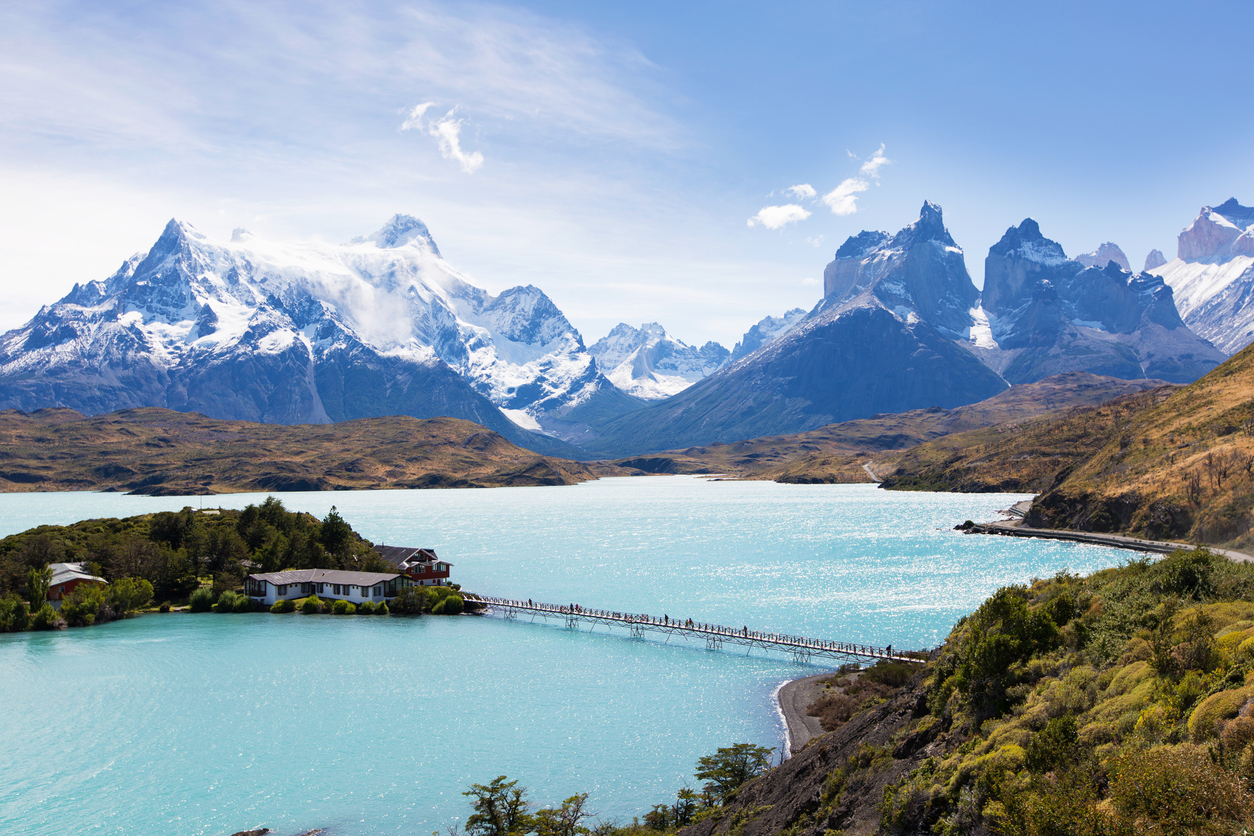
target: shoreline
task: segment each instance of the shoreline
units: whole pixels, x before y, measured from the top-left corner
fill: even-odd
[[[1068,541],[1161,554],[1169,554],[1178,549],[1191,550],[1197,548],[1205,548],[1234,562],[1254,563],[1254,555],[1243,552],[1210,546],[1166,541],[1147,540],[1119,534],[1106,534],[1060,529],[1040,529],[1023,526],[1020,521],[996,521],[976,524],[971,527],[963,529],[964,533],[971,533]]]
[[[821,681],[834,675],[838,672],[834,670],[782,682],[773,692],[772,697],[777,713],[784,720],[785,736],[783,756],[785,760],[801,749],[812,739],[825,733],[818,718],[809,715],[805,712],[822,691]]]

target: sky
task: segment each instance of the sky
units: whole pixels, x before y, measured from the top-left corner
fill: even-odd
[[[591,344],[617,323],[659,322],[683,342],[732,344],[758,319],[819,301],[823,268],[843,241],[863,229],[897,230],[914,220],[924,199],[938,203],[978,287],[989,246],[1027,216],[1074,255],[1114,240],[1138,269],[1152,247],[1174,258],[1177,234],[1206,206],[1234,197],[1254,204],[1254,112],[1248,92],[1248,33],[1254,29],[1254,5],[1247,1],[1018,3],[909,0],[799,2],[451,3],[432,2],[8,0],[0,6],[0,329],[16,328],[78,283],[108,277],[129,255],[149,249],[171,216],[223,241],[239,226],[262,237],[340,242],[374,231],[396,212],[423,219],[448,262],[493,293],[522,283],[542,287]]]

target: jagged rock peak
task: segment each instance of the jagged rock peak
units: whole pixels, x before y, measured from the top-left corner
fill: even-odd
[[[1191,225],[1180,233],[1178,240],[1178,257],[1184,261],[1225,260],[1237,255],[1254,256],[1254,208],[1242,206],[1233,197],[1216,207],[1203,207],[1198,216]]]
[[[943,220],[943,213],[940,206],[925,199],[917,220],[899,232],[893,240],[895,246],[904,246],[925,241],[935,241],[949,247],[957,246],[945,227]]]
[[[879,247],[892,238],[888,233],[881,231],[864,230],[856,235],[848,238],[835,253],[835,258],[844,258],[859,257]]]
[[[1248,227],[1254,224],[1254,207],[1242,206],[1234,196],[1212,210],[1237,226]]]
[[[1061,245],[1054,241],[1044,237],[1040,230],[1039,225],[1034,219],[1027,218],[1017,227],[1011,225],[999,241],[990,248],[990,254],[1003,256],[1013,253],[1017,253],[1030,260],[1045,264],[1059,264],[1067,258]]]
[[[1146,271],[1152,270],[1165,265],[1167,261],[1161,251],[1157,249],[1152,249],[1147,255],[1145,259],[1143,270]]]
[[[1113,262],[1121,267],[1124,271],[1131,272],[1130,262],[1120,247],[1111,242],[1104,242],[1094,252],[1078,255],[1073,259],[1087,267],[1096,267],[1103,270],[1109,262]]]
[[[425,224],[413,216],[398,213],[391,218],[377,231],[371,235],[354,239],[349,243],[356,244],[371,242],[381,249],[390,249],[404,246],[417,241],[425,243],[436,256],[440,255],[438,248]]]

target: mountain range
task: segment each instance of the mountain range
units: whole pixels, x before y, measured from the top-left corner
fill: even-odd
[[[1213,369],[1226,355],[1188,326],[1229,346],[1241,341],[1230,322],[1254,332],[1254,307],[1243,313],[1254,275],[1254,211],[1231,200],[1202,214],[1181,236],[1179,258],[1133,275],[1123,252],[1112,243],[1072,259],[1029,218],[1009,230],[988,252],[983,292],[975,287],[938,206],[925,201],[917,220],[894,234],[867,230],[847,239],[824,270],[824,296],[809,313],[799,308],[760,320],[731,351],[715,342],[688,346],[657,323],[618,326],[590,347],[544,291],[529,285],[490,294],[449,265],[422,221],[397,214],[375,233],[341,245],[268,242],[237,229],[228,243],[213,241],[187,224],[172,220],[149,251],[129,258],[110,279],[83,283],[21,327],[0,336],[0,408],[69,407],[90,415],[147,405],[201,413],[214,418],[282,423],[322,423],[395,414],[423,418],[442,415],[474,421],[531,450],[574,458],[621,456],[811,430],[829,423],[930,407],[951,408],[983,400],[1010,386],[1070,372],[1187,383]],[[1182,320],[1172,288],[1182,295]]]

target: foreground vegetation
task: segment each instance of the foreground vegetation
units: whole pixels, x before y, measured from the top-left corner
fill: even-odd
[[[251,573],[313,568],[377,572],[395,572],[333,507],[322,521],[307,513],[287,511],[279,499],[270,497],[259,505],[250,505],[241,511],[227,510],[163,512],[120,519],[87,520],[67,526],[42,526],[0,540],[0,632],[84,626],[115,620],[160,600],[162,611],[184,604],[194,612],[252,612],[254,602],[242,593],[245,577]],[[314,597],[278,603],[271,611],[337,614],[460,614],[464,603],[454,587],[410,587],[388,604],[333,602]],[[105,578],[109,586],[80,585],[66,596],[59,612],[46,602],[50,563],[82,562],[89,574]]]

